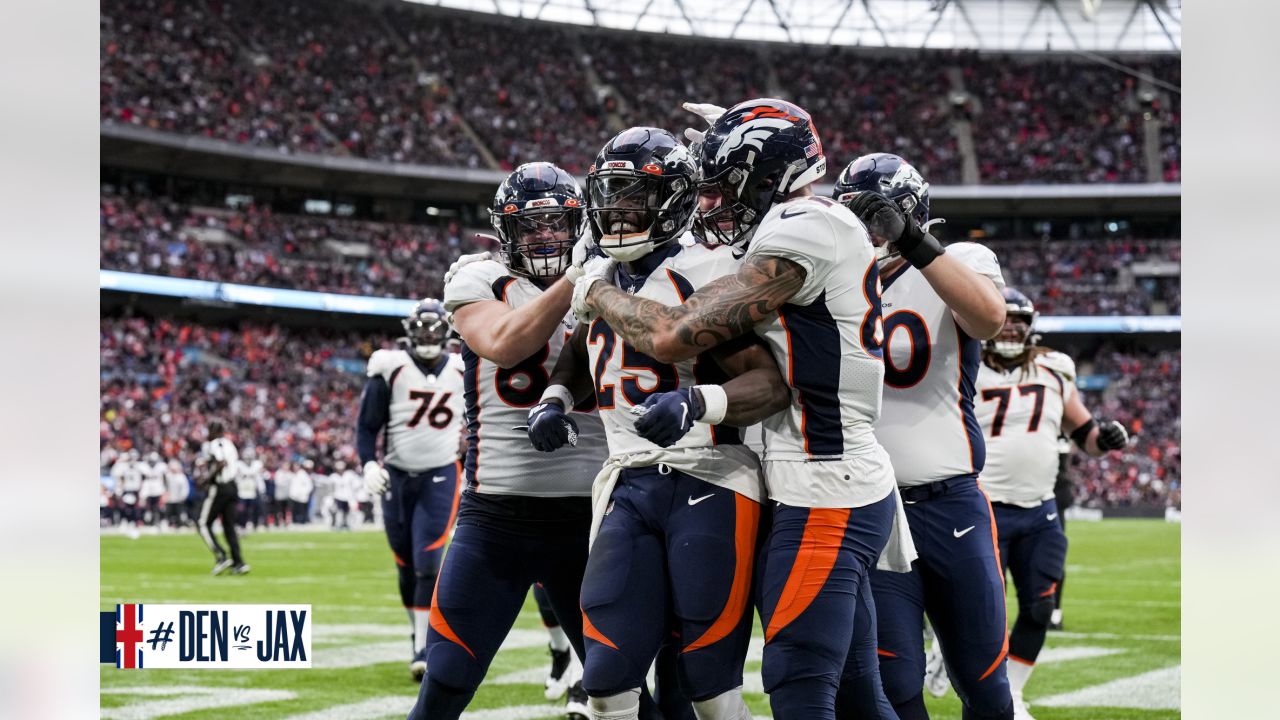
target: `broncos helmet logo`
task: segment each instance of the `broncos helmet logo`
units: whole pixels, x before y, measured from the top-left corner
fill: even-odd
[[[753,147],[758,151],[763,148],[763,143],[777,131],[791,126],[792,122],[784,115],[758,116],[754,117],[754,110],[752,115],[747,115],[750,119],[734,128],[719,147],[715,160],[719,162],[725,159],[733,152],[739,148],[745,146]]]

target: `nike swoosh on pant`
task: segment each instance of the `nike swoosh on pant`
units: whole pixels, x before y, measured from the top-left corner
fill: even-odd
[[[700,502],[714,496],[714,492],[710,494],[694,499],[691,495],[688,499],[688,503],[690,506],[695,505]]]
[[[970,526],[963,530],[953,529],[953,534],[956,539],[962,537],[974,529],[975,526]]]

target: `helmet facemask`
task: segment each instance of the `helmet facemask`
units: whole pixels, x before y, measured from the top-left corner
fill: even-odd
[[[619,261],[634,261],[675,239],[684,232],[688,216],[689,195],[692,191],[689,181],[680,176],[670,181],[670,192],[664,192],[669,181],[657,176],[643,173],[624,172],[593,175],[588,178],[587,187],[589,202],[588,214],[596,242],[604,253]]]
[[[1036,313],[1026,313],[1025,311],[1008,309],[1005,324],[999,334],[989,342],[991,352],[1008,360],[1014,360],[1023,355],[1028,349],[1036,344],[1038,337],[1033,334],[1033,327]]]
[[[718,175],[700,182],[699,210],[695,213],[693,233],[707,244],[744,245],[748,244],[760,222],[774,202],[774,184],[771,177],[757,182],[755,187],[748,187],[752,174],[749,169],[735,166],[726,169]],[[703,210],[702,204],[719,201],[711,209]]]
[[[582,220],[582,209],[568,209],[555,206],[517,212],[512,205],[513,211],[493,216],[493,224],[503,242],[506,266],[513,271],[530,277],[548,279],[560,277],[571,264],[571,252],[581,228]]]
[[[448,324],[445,317],[431,312],[422,312],[401,321],[406,333],[408,348],[411,354],[423,361],[433,362],[440,357],[449,331]]]

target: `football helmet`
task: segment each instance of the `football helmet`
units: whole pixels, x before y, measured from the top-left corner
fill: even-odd
[[[668,131],[652,127],[633,127],[612,138],[599,152],[587,174],[588,224],[594,240],[601,250],[615,260],[630,261],[636,260],[677,239],[689,228],[697,202],[697,168],[689,151]]]
[[[521,165],[502,182],[495,195],[491,209],[491,221],[500,241],[504,264],[514,273],[535,278],[557,278],[570,266],[572,248],[583,230],[585,199],[576,180],[564,170],[548,162],[533,162]]]
[[[856,158],[840,174],[834,186],[832,198],[847,206],[859,192],[876,192],[894,201],[907,213],[923,226],[929,221],[929,185],[915,168],[899,156],[887,153],[873,153]]]
[[[407,318],[401,321],[406,334],[404,341],[408,351],[418,359],[430,362],[434,361],[440,356],[448,336],[449,328],[446,318],[447,313],[443,304],[439,300],[428,298],[420,301]]]
[[[694,232],[702,241],[714,244],[746,245],[769,209],[789,194],[820,179],[826,173],[826,162],[820,139],[808,113],[792,103],[772,98],[760,98],[739,103],[720,116],[706,133],[698,149],[701,203],[695,217]],[[714,207],[706,208],[716,198],[719,202]]]
[[[1034,323],[1038,316],[1033,303],[1024,293],[1007,286],[1003,291],[1007,313],[1004,327],[998,335],[985,343],[987,350],[1007,359],[1017,358],[1037,343],[1039,336],[1033,333]]]

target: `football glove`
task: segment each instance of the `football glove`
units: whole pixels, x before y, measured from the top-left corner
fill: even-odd
[[[370,494],[380,496],[386,492],[389,486],[389,472],[377,462],[371,460],[364,465],[363,474],[366,488]]]
[[[922,269],[945,252],[938,240],[924,230],[913,217],[887,197],[873,192],[862,192],[848,205],[874,237],[891,244],[896,251],[914,267]]]
[[[444,276],[444,284],[447,286],[461,268],[469,264],[480,261],[491,260],[493,256],[491,252],[486,251],[481,253],[471,254],[464,254],[451,264]],[[490,236],[477,234],[477,238],[483,238],[490,239],[497,243],[497,239]]]
[[[592,285],[597,281],[609,281],[614,275],[618,261],[605,257],[592,257],[583,266],[581,276],[576,279],[571,302],[571,309],[578,320],[584,322],[590,322],[594,316],[586,301],[587,296]]]
[[[571,284],[575,284],[583,276],[585,263],[595,255],[598,255],[597,246],[589,235],[578,240],[572,249],[571,256],[571,265],[565,272],[565,276]]]
[[[1109,421],[1098,421],[1099,433],[1096,440],[1098,448],[1104,451],[1109,451],[1121,449],[1127,446],[1129,438],[1128,433],[1120,422],[1113,420]]]
[[[699,116],[707,123],[708,128],[713,125],[727,110],[715,104],[686,102],[682,104],[683,109]],[[701,144],[705,139],[705,131],[692,128],[687,128],[684,132],[685,137],[694,145]]]
[[[552,452],[566,445],[576,446],[578,439],[578,428],[575,421],[566,413],[559,402],[545,402],[537,405],[529,411],[527,433],[534,448],[542,452]]]
[[[635,427],[640,436],[660,447],[666,448],[674,444],[687,434],[697,420],[703,416],[705,409],[697,393],[691,387],[678,390],[649,396],[643,405],[631,409],[632,414],[641,415],[635,422]]]

